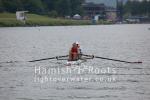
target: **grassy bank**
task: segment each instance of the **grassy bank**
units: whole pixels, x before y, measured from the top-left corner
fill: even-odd
[[[11,13],[0,13],[0,27],[7,27],[22,26],[60,26],[65,25],[63,26],[68,25],[90,25],[92,24],[91,21],[87,20],[71,20],[65,19],[55,18],[51,18],[46,16],[42,16],[34,14],[27,14],[27,20],[25,25],[23,22],[19,21],[16,20],[16,15]],[[111,23],[104,21],[102,21],[97,24],[109,24]]]

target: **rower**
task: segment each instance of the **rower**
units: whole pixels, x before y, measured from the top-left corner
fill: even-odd
[[[72,46],[71,50],[69,52],[69,61],[76,61],[80,58],[78,56],[79,54],[78,49],[78,45],[75,43],[73,43]]]
[[[80,59],[82,54],[82,53],[79,42],[76,42],[76,43],[78,50],[78,59]]]

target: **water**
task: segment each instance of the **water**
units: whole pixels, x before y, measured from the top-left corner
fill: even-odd
[[[126,100],[149,100],[150,98],[150,51],[150,25],[148,24],[135,24],[130,25],[111,25],[89,26],[77,26],[43,27],[27,27],[5,28],[0,28],[0,100],[61,100],[63,99],[68,100],[72,99],[77,100]],[[76,72],[72,73],[73,74],[54,75],[52,76],[59,77],[89,77],[97,78],[104,77],[115,77],[116,80],[112,82],[105,82],[93,81],[91,80],[87,82],[82,81],[78,82],[63,82],[59,81],[55,82],[37,83],[34,82],[35,70],[35,66],[43,66],[46,68],[67,68],[61,64],[57,64],[55,60],[31,63],[26,62],[30,60],[51,57],[61,55],[66,55],[69,49],[74,41],[78,41],[81,45],[82,51],[87,54],[93,54],[99,56],[118,59],[130,61],[143,61],[143,64],[129,64],[110,61],[106,60],[96,59],[90,60],[83,64],[87,66],[92,66],[93,68],[106,69],[108,68],[113,69],[117,72],[113,73],[114,72],[104,74],[102,73],[91,73],[85,72],[80,74]],[[68,66],[71,68],[77,68],[72,66]]]

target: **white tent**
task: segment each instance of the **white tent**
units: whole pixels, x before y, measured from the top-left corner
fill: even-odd
[[[79,14],[75,14],[73,17],[73,19],[81,19],[81,16]]]

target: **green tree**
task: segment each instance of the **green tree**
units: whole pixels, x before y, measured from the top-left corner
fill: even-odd
[[[22,10],[23,9],[22,2],[19,0],[10,0],[12,1],[8,0],[3,0],[1,1],[4,7],[5,7],[5,11],[12,12],[16,12],[18,10]]]
[[[62,16],[70,15],[71,13],[71,7],[70,0],[60,0],[58,3],[57,7],[58,11],[58,13]]]
[[[55,7],[54,1],[58,1],[56,0],[42,0],[44,6],[47,11],[55,10],[54,9],[54,5]]]
[[[83,10],[82,9],[82,4],[84,0],[0,0],[0,12],[6,11],[9,12],[16,12],[18,10],[27,10],[32,13],[43,14],[59,16],[73,15],[79,13],[77,14],[82,14]]]
[[[0,0],[0,12],[3,12],[4,10],[4,6],[2,0]]]
[[[72,15],[77,14],[83,15],[81,14],[83,14],[83,10],[82,6],[81,6],[84,1],[85,0],[71,0],[71,3]]]
[[[41,0],[22,0],[23,5],[24,3],[23,7],[24,5],[24,10],[27,10],[33,13],[42,14],[44,14],[44,8],[43,4]]]
[[[144,0],[142,1],[128,1],[124,6],[124,14],[130,13],[132,15],[150,15],[150,1]]]

